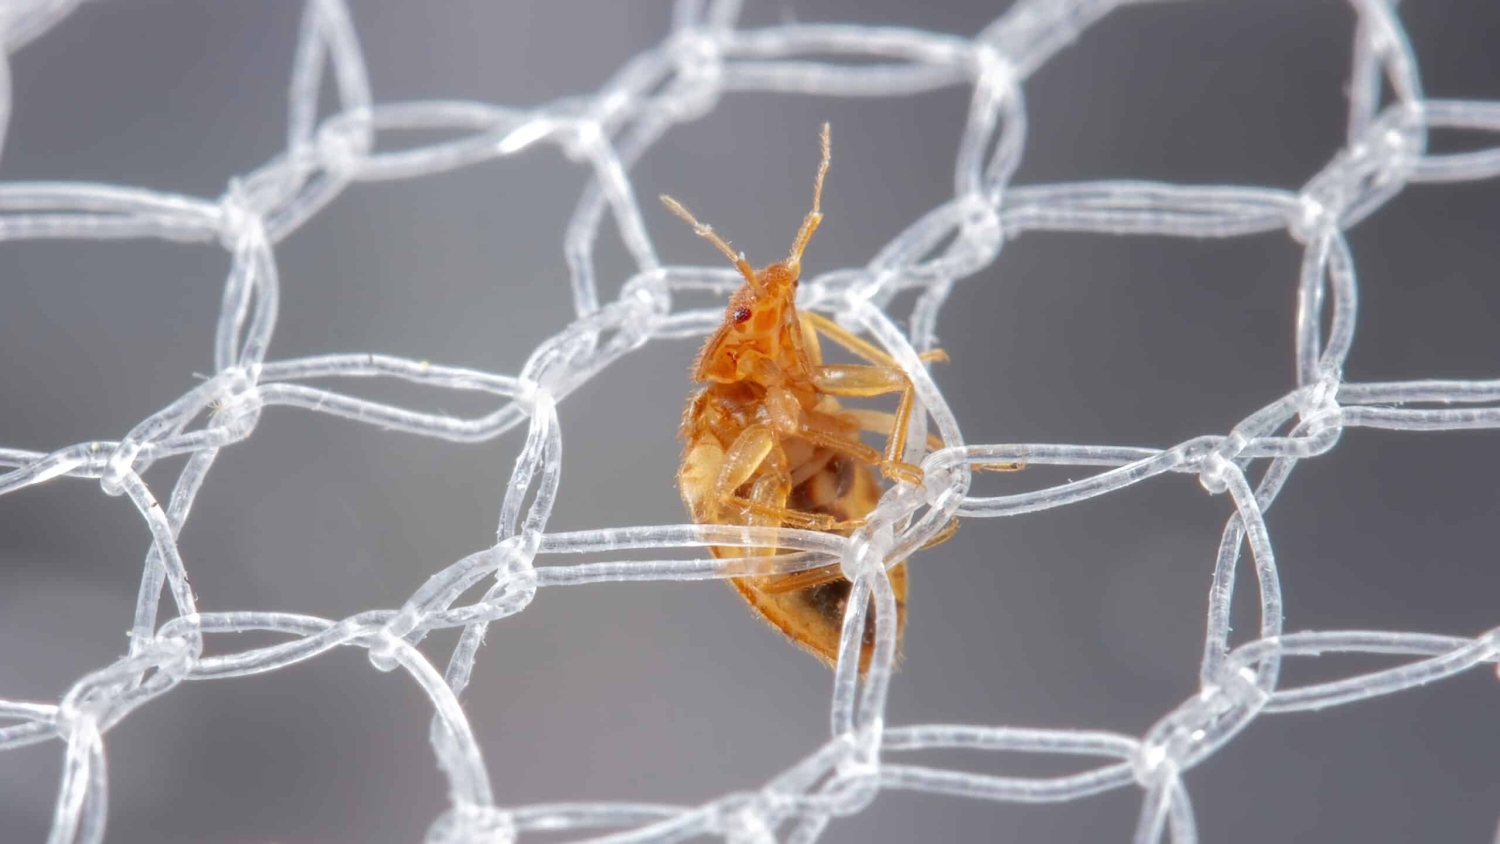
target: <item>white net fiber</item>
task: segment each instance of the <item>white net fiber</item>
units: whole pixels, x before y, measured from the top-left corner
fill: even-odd
[[[482,22],[425,22],[468,12],[309,0],[261,29],[253,6],[12,2],[1,13],[0,841],[1491,840],[1500,803],[1494,664],[1500,659],[1493,539],[1500,77],[1488,4],[1137,4],[1110,0],[1022,0],[990,11],[962,4],[857,4],[796,12],[730,0],[493,9]],[[738,277],[654,201],[671,193],[760,264],[784,250],[811,194],[818,124],[832,123],[826,228],[811,242],[798,301],[885,348],[909,372],[921,408],[906,456],[925,472],[924,486],[895,485],[853,536],[686,524],[672,482],[690,352],[721,319]],[[722,585],[701,581],[838,564],[853,583],[842,658],[832,675],[759,627]],[[497,89],[449,91],[470,50],[538,69]],[[899,659],[888,565],[910,558],[910,622]],[[186,65],[151,40],[167,17],[196,33]],[[93,59],[76,97],[108,91],[68,124],[76,100],[57,71]],[[867,607],[874,614],[875,660],[867,676],[854,670]],[[805,553],[715,560],[709,545],[794,549]],[[340,487],[296,496],[342,455]],[[382,800],[341,782],[387,782],[412,801]],[[179,262],[137,279],[124,267],[145,254]],[[203,139],[159,128],[180,107]],[[403,82],[417,68],[456,62],[456,75]],[[191,84],[221,79],[240,94],[201,98]],[[413,222],[381,218],[383,203],[406,197]],[[185,370],[136,341],[183,347]],[[1024,460],[1026,469],[1003,478],[971,466]],[[963,529],[947,544],[915,552],[957,518]],[[308,538],[353,524],[354,546]],[[266,162],[225,171],[221,151]],[[954,363],[928,366],[920,353],[943,348]]]

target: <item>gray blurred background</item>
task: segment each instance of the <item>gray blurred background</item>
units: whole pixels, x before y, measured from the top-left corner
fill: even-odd
[[[935,371],[970,442],[1055,442],[1164,446],[1230,427],[1292,386],[1293,304],[1300,249],[1284,234],[1211,242],[1027,234],[954,292],[938,328],[953,362]],[[830,673],[755,620],[722,584],[599,585],[542,592],[526,612],[492,626],[464,701],[502,804],[601,799],[695,803],[760,784],[826,739]],[[1139,734],[1195,690],[1213,555],[1231,504],[1177,475],[1058,511],[966,524],[953,541],[916,559],[904,666],[890,691],[889,722],[1096,728]],[[1030,132],[1018,183],[1115,178],[1300,186],[1342,145],[1353,13],[1343,3],[1284,1],[1155,5],[1116,12],[1026,82]],[[362,651],[343,650],[268,676],[181,685],[108,733],[110,843],[416,841],[446,801],[427,740],[427,701],[404,675],[372,671]],[[516,374],[530,350],[571,318],[561,233],[587,174],[549,147],[435,178],[354,187],[278,248],[284,302],[270,357],[373,351]],[[464,448],[301,412],[272,408],[253,437],[219,458],[181,540],[203,610],[277,609],[334,618],[399,604],[431,573],[493,541],[498,503],[524,433]],[[15,108],[0,179],[100,180],[209,197],[283,148],[286,91],[301,4],[135,0],[88,6],[14,57]],[[1497,624],[1495,433],[1399,434],[1351,429],[1333,453],[1302,463],[1268,517],[1286,595],[1286,629],[1383,629],[1473,635]],[[1427,688],[1313,714],[1266,716],[1187,777],[1203,841],[1491,841],[1500,799],[1496,677],[1475,671]],[[28,242],[0,246],[0,445],[46,450],[94,438],[116,439],[211,369],[211,335],[228,259],[216,246]],[[782,253],[806,204],[817,123],[833,122],[835,158],[808,272],[861,264],[919,214],[946,198],[969,92],[957,88],[920,96],[866,100],[731,94],[714,113],[670,133],[633,171],[639,197],[672,191],[760,262]],[[1412,187],[1351,234],[1362,294],[1350,381],[1500,376],[1499,184]],[[66,479],[0,499],[0,697],[56,702],[74,680],[122,654],[148,535],[130,503]],[[668,29],[669,3],[568,3],[353,5],[377,101],[454,97],[525,106],[587,91]],[[551,530],[681,522],[674,438],[694,342],[650,343],[561,405],[566,467]],[[1129,838],[1141,796],[1132,788],[1066,805],[1019,806],[895,792],[829,829],[826,841],[1120,841]],[[1474,0],[1402,6],[1430,96],[1500,98],[1500,5]],[[744,26],[795,19],[897,24],[972,35],[1008,3],[804,0],[747,4]],[[42,841],[49,826],[63,747],[54,742],[0,755],[0,842]],[[905,761],[1016,775],[1065,774],[1088,762],[958,753],[903,756]],[[717,256],[654,204],[646,219],[664,262],[711,263]],[[453,393],[340,384],[365,396],[471,414],[491,406]],[[1389,663],[1331,657],[1287,663],[1285,684],[1337,678]],[[612,299],[631,268],[609,225],[599,252],[602,297]],[[1014,477],[979,479],[981,494],[1051,485],[1069,475],[1038,467]],[[1242,575],[1236,642],[1255,630],[1252,582]],[[1495,143],[1454,133],[1433,138],[1440,151]],[[179,461],[146,476],[163,497]],[[268,640],[211,640],[218,653]],[[444,662],[453,635],[423,647]]]

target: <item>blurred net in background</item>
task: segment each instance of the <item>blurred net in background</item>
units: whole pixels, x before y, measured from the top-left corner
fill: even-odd
[[[989,801],[1064,802],[1131,788],[1142,796],[1135,841],[1197,840],[1188,773],[1263,715],[1331,707],[1396,693],[1497,661],[1500,630],[1469,637],[1379,629],[1284,633],[1280,577],[1264,516],[1300,461],[1323,458],[1351,427],[1423,432],[1500,427],[1500,381],[1442,379],[1356,384],[1344,380],[1361,288],[1346,233],[1414,182],[1466,182],[1500,175],[1500,148],[1430,154],[1433,130],[1500,131],[1500,102],[1427,98],[1397,9],[1381,0],[1355,1],[1346,142],[1301,189],[1114,181],[1012,184],[1026,147],[1026,80],[1109,12],[1114,2],[1022,0],[970,38],[902,28],[796,23],[738,29],[739,3],[678,3],[664,40],[633,58],[596,90],[527,110],[463,100],[382,101],[372,90],[351,10],[335,0],[307,3],[290,77],[285,151],[209,199],[85,181],[0,183],[0,236],[7,240],[151,239],[221,245],[231,258],[207,376],[128,431],[99,431],[100,439],[37,450],[0,447],[0,493],[76,477],[132,502],[151,533],[127,655],[80,678],[57,701],[0,700],[0,750],[43,743],[64,753],[49,841],[102,841],[110,786],[104,747],[117,723],[188,681],[241,677],[284,669],[345,645],[365,650],[376,669],[406,672],[435,708],[430,742],[448,786],[449,808],[429,826],[430,841],[506,841],[535,832],[613,835],[628,841],[672,841],[707,835],[737,841],[814,840],[832,823],[899,789]],[[868,527],[850,538],[682,525],[600,525],[586,531],[547,530],[564,465],[560,427],[572,393],[651,340],[700,337],[720,320],[723,307],[683,308],[677,301],[706,290],[720,296],[737,282],[732,268],[665,263],[649,235],[629,168],[671,128],[713,112],[727,91],[884,98],[964,85],[973,92],[952,162],[952,197],[925,213],[863,264],[806,278],[800,305],[829,313],[886,347],[911,373],[932,427],[950,447],[923,455],[919,429],[909,456],[925,467],[926,486],[889,491]],[[808,553],[776,562],[785,569],[841,564],[856,584],[846,631],[862,630],[866,596],[874,596],[878,666],[861,679],[846,659],[833,677],[830,738],[772,778],[699,806],[604,802],[515,805],[497,792],[459,695],[484,665],[475,658],[490,623],[526,611],[542,587],[625,581],[718,579],[744,572],[752,562],[679,557],[711,544],[774,545]],[[1138,736],[1098,729],[885,722],[894,600],[884,573],[953,519],[1022,515],[1116,492],[1165,473],[1186,473],[1234,504],[1213,569],[1198,691]],[[937,345],[936,323],[955,284],[993,264],[1007,242],[1031,231],[1221,238],[1285,231],[1302,249],[1301,271],[1283,287],[1295,300],[1295,382],[1231,429],[1162,448],[1038,443],[974,444],[916,355]],[[276,357],[272,338],[283,299],[275,247],[353,184],[434,176],[554,144],[590,174],[563,236],[574,315],[509,375],[378,353]],[[195,560],[179,553],[177,539],[219,456],[255,432],[265,407],[289,407],[417,436],[477,444],[525,427],[525,442],[503,498],[496,543],[442,568],[400,605],[335,619],[266,609],[206,613],[191,585]],[[998,776],[904,762],[909,750],[970,749],[1101,758],[1081,773],[1032,777]],[[495,398],[494,410],[471,415],[372,401],[308,382],[358,378],[400,380]],[[1016,459],[1089,471],[1087,477],[1020,494],[971,494],[969,464]],[[1333,651],[1401,657],[1389,665],[1334,681],[1295,685],[1277,682],[1284,661]],[[62,25],[76,4],[42,2],[7,8],[3,29],[8,54]],[[1228,620],[1243,556],[1261,612],[1255,637],[1232,644]],[[600,278],[594,252],[608,227],[635,264],[628,279]],[[417,648],[430,633],[461,630],[444,671]],[[396,148],[383,134],[446,133],[447,140]],[[149,486],[143,476],[158,462],[181,467],[169,486]],[[273,633],[265,646],[243,647],[229,633]],[[789,169],[811,172],[812,125],[801,158]],[[599,554],[604,561],[569,565],[549,556]],[[713,202],[683,197],[711,221]],[[572,483],[587,483],[588,465],[569,467]],[[1474,440],[1475,458],[1494,451]]]

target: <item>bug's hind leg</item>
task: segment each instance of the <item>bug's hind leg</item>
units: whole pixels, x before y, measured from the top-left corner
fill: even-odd
[[[838,581],[843,579],[841,566],[831,565],[778,576],[768,579],[760,585],[761,591],[771,594],[778,594],[796,591]]]
[[[762,516],[770,520],[767,524],[824,532],[857,528],[864,524],[863,520],[841,521],[822,514],[812,514],[788,508],[783,505],[770,504],[756,498],[752,492],[752,497],[748,498],[737,496],[730,500],[735,505],[741,507],[748,512]]]
[[[896,425],[896,415],[888,412],[858,408],[841,408],[840,413],[851,418],[859,424],[861,430],[885,436],[890,436]],[[1004,472],[1023,471],[1028,465],[1025,459],[1014,461],[991,462],[971,464],[971,469],[975,471]],[[929,451],[941,450],[946,445],[935,432],[929,432],[926,439]]]
[[[843,579],[842,568],[836,564],[774,577],[767,580],[760,585],[761,591],[771,594],[787,593],[835,582]],[[959,520],[954,518],[918,550],[925,550],[941,544],[952,538],[959,528]]]
[[[957,518],[953,518],[941,530],[925,543],[922,545],[920,550],[926,550],[941,544],[952,538],[958,530],[960,522]]]

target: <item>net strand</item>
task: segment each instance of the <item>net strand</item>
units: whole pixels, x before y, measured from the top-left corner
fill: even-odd
[[[0,751],[55,740],[66,748],[49,843],[103,841],[107,801],[104,735],[131,712],[186,682],[273,672],[341,647],[362,648],[379,671],[404,670],[433,703],[432,743],[452,804],[429,828],[428,842],[508,841],[529,832],[606,831],[600,842],[672,842],[706,834],[734,841],[814,841],[834,818],[863,810],[887,788],[994,801],[1064,802],[1134,785],[1143,791],[1135,842],[1197,840],[1184,774],[1263,714],[1319,709],[1400,692],[1500,661],[1500,627],[1472,638],[1380,630],[1282,633],[1281,590],[1266,514],[1298,461],[1328,453],[1349,426],[1420,432],[1500,428],[1500,381],[1438,379],[1353,385],[1341,379],[1356,324],[1358,279],[1345,232],[1413,182],[1458,182],[1500,177],[1500,147],[1433,155],[1425,152],[1431,130],[1500,131],[1500,102],[1424,99],[1412,48],[1391,3],[1356,0],[1347,143],[1303,189],[1116,181],[1011,186],[1026,136],[1025,78],[1122,3],[1105,0],[1022,0],[971,39],[901,28],[806,23],[737,30],[739,2],[678,2],[667,38],[631,60],[596,92],[527,109],[464,101],[377,102],[350,14],[342,0],[308,0],[290,75],[286,150],[212,200],[117,185],[54,182],[0,183],[0,240],[151,238],[176,243],[219,242],[232,258],[214,340],[214,373],[122,437],[36,451],[0,447],[0,495],[61,478],[96,480],[105,494],[128,496],[151,531],[128,654],[78,680],[57,703],[0,700]],[[731,290],[737,276],[721,267],[661,265],[627,171],[666,131],[714,110],[723,93],[748,90],[855,97],[901,96],[958,85],[974,89],[954,168],[955,196],[919,218],[862,266],[829,271],[803,284],[804,303],[871,337],[911,374],[920,406],[948,447],[923,455],[925,416],[911,437],[927,483],[894,488],[850,538],[786,529],[663,524],[547,533],[563,460],[558,409],[577,386],[650,340],[703,335],[721,320],[720,309],[672,310],[676,292]],[[457,698],[470,679],[488,623],[525,611],[541,588],[616,581],[704,580],[811,568],[838,563],[854,583],[830,708],[831,739],[766,784],[693,807],[622,802],[503,806],[495,798],[479,746]],[[952,724],[884,725],[884,706],[895,642],[894,595],[885,571],[943,528],[949,518],[1013,517],[1114,493],[1164,473],[1193,474],[1210,494],[1227,494],[1234,505],[1215,558],[1199,690],[1139,737],[1085,729],[1055,730]],[[1296,385],[1223,435],[1202,435],[1162,449],[1042,443],[965,445],[959,423],[917,356],[934,345],[936,318],[953,284],[993,264],[1006,241],[1030,231],[1224,238],[1281,230],[1305,246],[1297,290]],[[280,298],[275,246],[353,183],[421,178],[509,156],[546,142],[592,172],[563,237],[576,320],[540,345],[514,376],[376,354],[335,354],[267,361]],[[497,542],[432,575],[403,606],[334,620],[274,611],[199,613],[176,539],[220,451],[251,436],[264,409],[279,405],[461,444],[488,441],[524,424],[528,432],[499,510]],[[943,748],[1103,757],[1104,763],[1056,777],[1010,777],[887,761],[905,753]],[[496,396],[495,409],[470,417],[381,403],[303,382],[378,378]],[[1018,494],[983,496],[970,492],[972,466],[1010,460],[1099,470],[1087,478]],[[1410,662],[1292,689],[1277,684],[1281,660],[1330,653],[1379,654]],[[535,564],[540,555],[705,549],[712,545],[783,548],[781,556]],[[7,56],[65,19],[77,3],[41,0],[11,6],[0,18]],[[614,301],[602,300],[592,255],[607,214],[637,267]],[[1241,556],[1248,547],[1260,601],[1259,637],[1232,646],[1228,620]],[[164,508],[141,476],[158,460],[188,455]],[[204,639],[255,630],[286,640],[205,657]],[[463,630],[444,673],[414,647],[430,632]],[[450,133],[447,140],[377,152],[377,138],[407,128]],[[869,600],[873,596],[877,641],[869,675],[854,670]],[[887,312],[897,293],[919,290],[907,335]],[[0,118],[10,119],[9,61],[0,63]],[[318,118],[325,72],[338,97],[332,114]],[[462,596],[489,580],[483,596],[465,605]],[[164,590],[172,617],[160,621]]]

